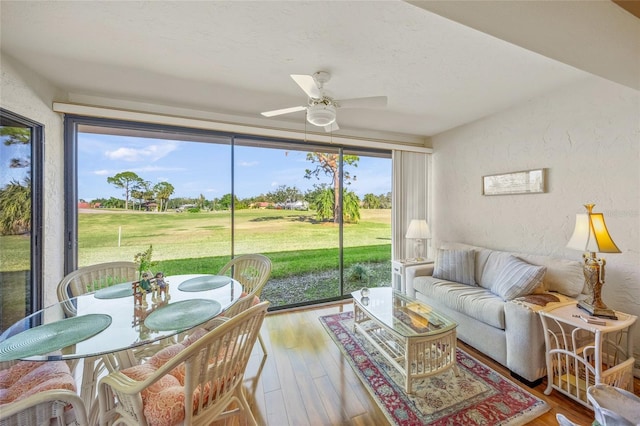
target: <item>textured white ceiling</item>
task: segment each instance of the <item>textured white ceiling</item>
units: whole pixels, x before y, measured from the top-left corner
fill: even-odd
[[[587,73],[401,1],[276,1],[48,2],[0,1],[1,49],[69,93],[188,108],[235,116],[263,125],[301,124],[304,120],[304,111],[267,120],[259,112],[304,104],[307,98],[288,74],[311,74],[319,69],[332,72],[332,79],[326,86],[337,98],[388,95],[388,106],[385,110],[339,109],[338,121],[344,132],[361,130],[428,136],[486,116],[572,82]]]

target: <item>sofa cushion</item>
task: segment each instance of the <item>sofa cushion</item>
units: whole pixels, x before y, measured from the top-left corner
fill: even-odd
[[[492,291],[501,297],[505,300],[511,300],[515,298],[531,294],[541,283],[547,267],[542,266],[532,265],[514,256],[510,255],[507,259],[501,270],[500,270],[492,287]]]
[[[547,268],[543,279],[546,291],[557,292],[572,297],[577,297],[582,293],[586,293],[587,289],[584,284],[585,280],[583,272],[583,265],[581,261],[535,255],[518,254],[519,258],[532,264],[542,265]]]
[[[500,329],[505,329],[505,322],[504,307],[506,303],[501,298],[490,291],[481,287],[468,285],[435,278],[431,276],[422,276],[414,278],[414,288],[428,299],[433,299],[450,308],[466,315],[474,319]]]
[[[511,252],[499,251],[457,242],[445,242],[440,246],[447,249],[466,250],[474,250],[476,254],[476,272],[475,277],[477,284],[486,288],[491,288],[492,282],[501,267],[493,262],[504,260],[508,255],[514,255],[531,264],[545,266],[547,269],[540,287],[533,292],[537,293],[546,291],[557,292],[572,297],[577,297],[582,293],[587,292],[584,280],[582,263],[577,260],[572,260],[543,255],[535,255],[517,252]]]
[[[475,274],[475,255],[473,250],[454,250],[438,249],[436,256],[433,277],[474,286],[476,285]]]

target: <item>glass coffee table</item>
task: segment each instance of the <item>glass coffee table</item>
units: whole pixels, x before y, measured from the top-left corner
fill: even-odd
[[[427,304],[396,291],[389,287],[367,289],[359,290],[351,293],[354,301],[354,330],[358,332],[377,348],[380,352],[405,378],[405,391],[412,394],[412,381],[440,373],[453,367],[457,376],[456,355],[456,323],[437,312]]]

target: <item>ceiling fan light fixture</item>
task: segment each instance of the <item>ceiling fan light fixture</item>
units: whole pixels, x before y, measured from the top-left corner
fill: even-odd
[[[336,118],[336,109],[334,105],[322,103],[311,105],[307,108],[307,121],[313,125],[322,127],[325,126],[330,125],[335,122]]]

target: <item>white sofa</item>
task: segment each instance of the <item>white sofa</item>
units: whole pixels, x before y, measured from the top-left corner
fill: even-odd
[[[482,352],[509,369],[514,377],[532,386],[545,376],[546,367],[543,329],[537,311],[553,304],[574,303],[585,296],[583,269],[581,261],[563,259],[545,256],[500,251],[459,243],[446,243],[441,246],[439,272],[442,276],[442,256],[447,251],[464,251],[473,250],[472,259],[476,285],[465,284],[432,276],[435,265],[428,265],[418,268],[411,268],[406,277],[407,294],[425,302],[457,323],[458,338]],[[525,290],[528,295],[505,300],[495,292],[505,295],[505,269],[507,264],[521,261],[526,264],[544,266],[542,281],[531,291]],[[506,280],[518,281],[518,276],[506,275]],[[497,281],[501,283],[502,289],[496,288]]]

